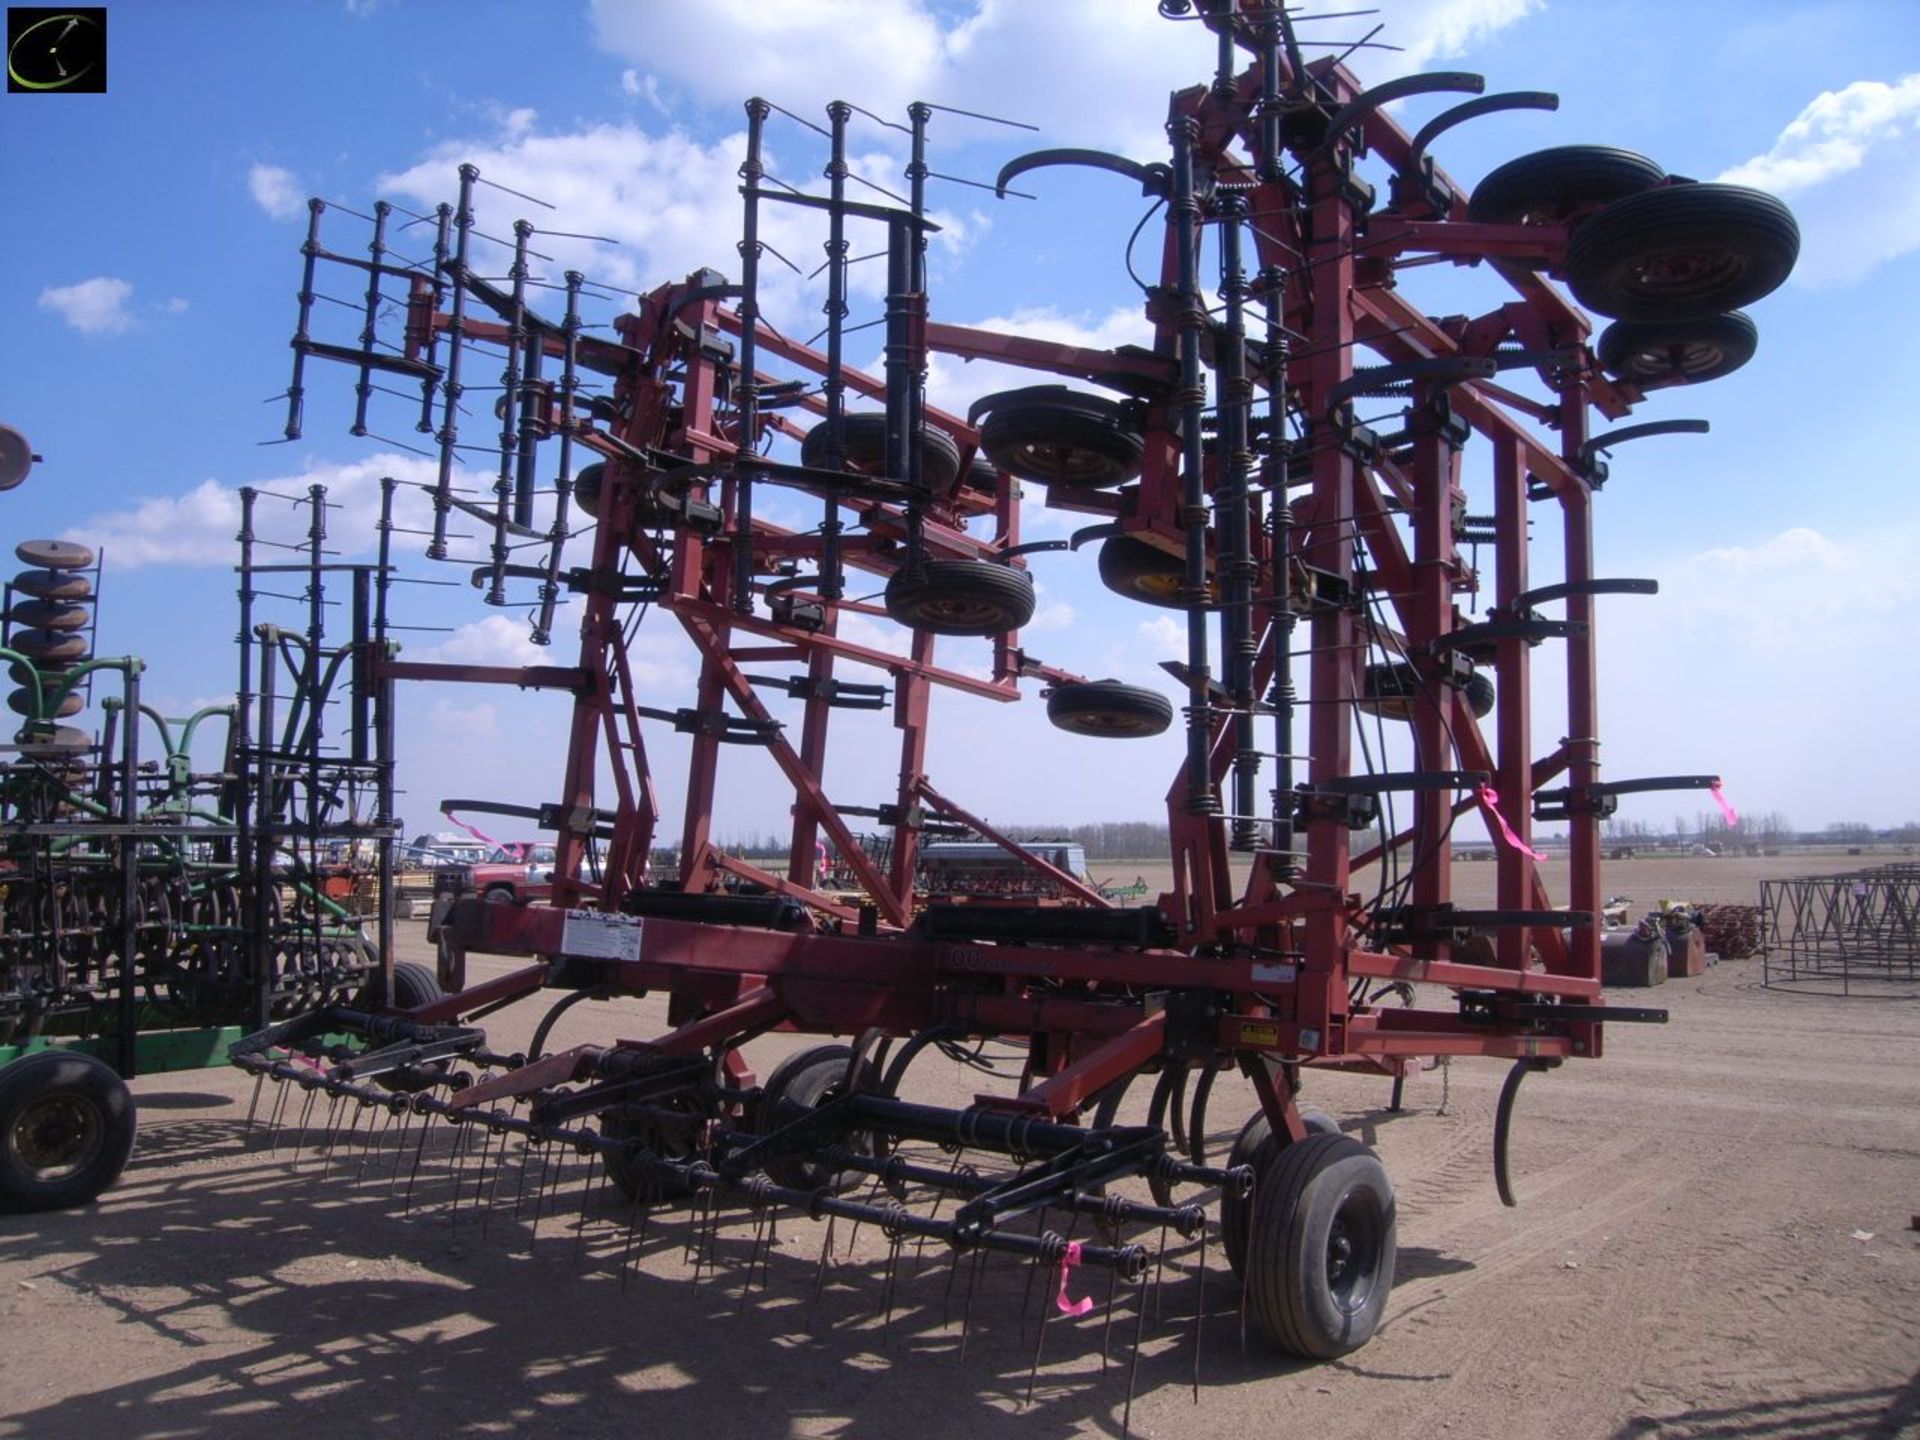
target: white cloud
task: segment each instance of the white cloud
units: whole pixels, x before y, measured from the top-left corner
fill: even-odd
[[[347,553],[364,553],[373,547],[380,508],[380,477],[391,476],[402,482],[395,499],[395,523],[416,530],[431,524],[430,504],[421,486],[432,484],[438,471],[434,460],[382,452],[352,464],[313,462],[294,474],[260,480],[254,520],[255,536],[271,545],[297,544],[306,536],[307,511],[280,497],[307,494],[309,485],[325,485],[329,504],[329,546]],[[93,514],[67,532],[68,537],[111,551],[116,567],[129,569],[153,565],[226,566],[236,563],[241,506],[237,487],[209,478],[183,492],[137,499],[123,508]],[[473,490],[492,482],[468,473],[457,472],[455,486]],[[473,525],[456,514],[454,528]]]
[[[168,313],[173,314],[185,313],[190,307],[187,300],[181,297],[175,296],[168,299],[162,308]]]
[[[451,740],[456,746],[479,740],[496,740],[501,734],[497,706],[487,702],[463,704],[439,698],[434,704],[432,715],[434,732],[443,744]]]
[[[1495,33],[1544,8],[1544,0],[1402,0],[1383,16],[1389,24],[1377,40],[1401,46],[1401,52],[1364,52],[1352,62],[1371,82],[1425,68],[1431,62],[1461,55]],[[1330,30],[1316,29],[1314,35],[1331,34]]]
[[[1154,159],[1163,151],[1164,96],[1205,79],[1213,63],[1213,37],[1200,23],[1166,21],[1149,0],[978,0],[970,11],[954,14],[925,0],[787,0],[776,6],[752,0],[591,0],[595,34],[603,50],[655,70],[702,102],[734,108],[756,93],[812,120],[830,98],[845,98],[896,122],[909,102],[923,99],[1038,125],[1035,144],[1069,141]],[[1364,52],[1354,63],[1375,79],[1456,54],[1540,8],[1542,0],[1398,0],[1382,39],[1403,47],[1403,52]],[[939,137],[964,141],[992,133],[1000,144],[1012,133],[942,113],[932,123]],[[1310,28],[1306,39],[1358,39],[1371,22],[1360,20]],[[1138,104],[1113,105],[1115,94],[1139,98]]]
[[[249,191],[256,204],[270,217],[281,220],[297,218],[306,211],[306,201],[292,172],[282,167],[255,163],[249,169],[247,179]]]
[[[480,620],[459,626],[444,640],[425,649],[417,658],[432,662],[506,666],[542,665],[554,663],[553,653],[530,642],[527,624],[503,614],[491,614]]]
[[[744,155],[744,134],[703,143],[678,130],[656,135],[630,123],[598,125],[571,133],[544,133],[529,109],[497,114],[495,135],[444,142],[404,171],[380,177],[379,188],[429,208],[450,193],[459,163],[475,163],[485,181],[533,196],[557,208],[539,213],[542,228],[603,237],[615,246],[542,234],[535,246],[557,262],[551,269],[579,268],[591,278],[631,290],[656,285],[717,263],[737,276],[737,267],[728,263],[742,221],[737,170]],[[818,326],[826,278],[802,278],[819,264],[827,228],[820,211],[768,202],[762,206],[759,233],[764,244],[798,268],[799,275],[771,255],[762,260],[760,297],[764,313],[781,332],[806,341]],[[500,235],[531,207],[517,197],[483,186],[475,197],[478,229]],[[935,238],[942,257],[958,253],[981,227],[967,217],[933,211],[944,228]],[[853,298],[872,300],[884,291],[884,265],[853,265],[848,278]],[[894,159],[875,151],[849,156],[853,171],[893,186]],[[847,228],[853,256],[884,249],[880,226],[859,220]],[[772,174],[781,175],[781,152],[770,147],[766,157]],[[485,255],[489,242],[475,241]]]
[[[56,312],[70,326],[84,335],[117,335],[136,329],[138,322],[126,307],[135,289],[130,282],[120,278],[100,276],[68,285],[43,289],[38,299],[39,307]]]
[[[1855,281],[1881,264],[1920,246],[1920,83],[1920,72],[1891,83],[1863,80],[1817,96],[1781,132],[1771,148],[1716,177],[1793,198],[1804,241],[1795,279],[1815,287]]]

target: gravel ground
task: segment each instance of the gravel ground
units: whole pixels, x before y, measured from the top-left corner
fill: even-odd
[[[768,1235],[749,1209],[721,1211],[697,1279],[686,1249],[700,1231],[682,1214],[654,1214],[643,1233],[586,1164],[521,1166],[516,1145],[485,1190],[480,1163],[454,1164],[436,1137],[403,1204],[415,1144],[395,1133],[321,1157],[324,1105],[301,1135],[291,1106],[277,1151],[245,1124],[252,1082],[228,1070],[138,1080],[141,1140],[122,1182],[83,1212],[0,1219],[0,1437],[199,1437],[284,1434],[868,1436],[1119,1435],[1132,1372],[1131,1433],[1142,1436],[1311,1434],[1319,1440],[1502,1436],[1682,1440],[1920,1436],[1920,999],[1810,997],[1762,989],[1757,959],[1621,998],[1670,1007],[1670,1025],[1610,1027],[1607,1058],[1531,1078],[1522,1094],[1513,1159],[1521,1207],[1504,1210],[1492,1188],[1489,1133],[1502,1064],[1466,1061],[1410,1081],[1405,1112],[1388,1113],[1383,1082],[1314,1074],[1308,1096],[1381,1154],[1398,1192],[1401,1263],[1385,1326],[1344,1362],[1310,1366],[1275,1356],[1242,1331],[1238,1289],[1217,1253],[1172,1247],[1144,1296],[1076,1270],[1070,1284],[1098,1302],[1089,1316],[1037,1325],[1052,1279],[1000,1258],[981,1271],[841,1226],[823,1270],[824,1225],[788,1216]],[[645,1035],[661,1022],[653,1000],[575,1009],[555,1043]],[[996,1083],[936,1057],[909,1077],[918,1095],[954,1102]],[[1208,1126],[1224,1146],[1253,1103],[1245,1086],[1224,1087]],[[502,1049],[524,1044],[538,1013],[520,1006],[486,1022]],[[1751,898],[1732,896],[1649,883],[1646,897]],[[762,1074],[786,1042],[769,1039],[751,1054]],[[746,1278],[761,1239],[765,1274]]]

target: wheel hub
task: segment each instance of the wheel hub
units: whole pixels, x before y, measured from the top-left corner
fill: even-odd
[[[7,1138],[9,1151],[25,1166],[48,1178],[74,1173],[90,1162],[102,1147],[106,1124],[97,1104],[78,1094],[47,1095],[27,1106],[17,1118]]]

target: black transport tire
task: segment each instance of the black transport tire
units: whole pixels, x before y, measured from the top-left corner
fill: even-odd
[[[1602,331],[1595,348],[1601,365],[1609,374],[1647,389],[1677,383],[1695,383],[1722,378],[1750,361],[1757,348],[1757,327],[1745,313],[1737,311],[1685,320],[1654,322],[1618,320]]]
[[[845,1080],[852,1051],[848,1045],[832,1044],[811,1047],[794,1053],[776,1065],[766,1081],[752,1121],[756,1134],[769,1135],[800,1121],[809,1112],[845,1094]],[[860,1177],[836,1171],[830,1166],[798,1156],[781,1156],[768,1161],[764,1172],[776,1185],[801,1190],[846,1189]],[[858,1154],[874,1154],[873,1137],[858,1133],[847,1136],[839,1143]],[[878,1083],[870,1065],[863,1072],[866,1081]]]
[[[1252,1160],[1258,1172],[1247,1236],[1245,1286],[1250,1318],[1278,1349],[1302,1358],[1328,1360],[1364,1346],[1380,1325],[1393,1282],[1397,1249],[1396,1203],[1383,1165],[1365,1145],[1343,1134],[1314,1134],[1292,1145],[1276,1146],[1271,1135]]]
[[[1187,609],[1183,595],[1186,583],[1185,560],[1132,535],[1116,535],[1103,542],[1098,558],[1098,569],[1101,582],[1110,590],[1126,598],[1165,608]],[[1218,599],[1215,583],[1209,575],[1209,604]]]
[[[1036,602],[1032,581],[1026,572],[988,560],[929,560],[917,576],[903,568],[888,579],[884,600],[887,613],[900,624],[941,635],[962,636],[988,636],[1019,628],[1032,618]]]
[[[843,434],[846,469],[870,476],[886,476],[886,415],[880,411],[845,414]],[[925,426],[921,436],[921,477],[923,489],[941,492],[951,487],[960,471],[960,452],[957,443],[943,431]],[[824,421],[810,428],[801,445],[801,463],[810,468],[827,468],[828,425]],[[891,477],[904,481],[906,476]]]
[[[659,1174],[619,1151],[601,1151],[601,1159],[609,1179],[633,1204],[647,1206],[685,1201],[694,1193],[692,1186],[672,1176]],[[616,1108],[601,1115],[600,1134],[611,1140],[638,1140],[649,1151],[660,1158],[677,1162],[694,1159],[695,1149],[682,1132],[650,1116]],[[661,1055],[643,1064],[628,1077],[636,1080],[645,1079],[653,1067],[671,1068],[684,1063],[679,1058]],[[655,1106],[693,1116],[702,1113],[694,1099],[669,1097]]]
[[[1235,1278],[1244,1279],[1244,1263],[1247,1247],[1249,1212],[1247,1199],[1223,1192],[1220,1205],[1220,1226],[1222,1245]],[[1271,1137],[1271,1126],[1264,1110],[1256,1110],[1243,1127],[1230,1152],[1227,1164],[1228,1169],[1256,1163],[1256,1155]],[[1298,1114],[1310,1134],[1341,1134],[1338,1122],[1324,1110],[1302,1107]]]
[[[980,446],[996,465],[1021,479],[1091,488],[1113,488],[1138,476],[1142,465],[1144,438],[1119,400],[1057,386],[1041,386],[1012,391],[998,398],[980,427]]]
[[[1556,147],[1519,156],[1491,170],[1473,190],[1467,213],[1472,222],[1489,224],[1564,223],[1614,201],[1646,190],[1666,178],[1664,168],[1646,156],[1614,147],[1579,145]]]
[[[444,998],[444,992],[433,969],[419,962],[397,962],[394,967],[392,1008],[411,1010]]]
[[[1156,691],[1111,680],[1055,685],[1047,699],[1048,720],[1056,727],[1077,735],[1114,738],[1142,738],[1161,734],[1169,728],[1173,718],[1173,706],[1165,696]]]
[[[1421,693],[1422,682],[1416,669],[1409,662],[1370,663],[1364,672],[1362,693],[1355,706],[1364,713],[1390,719],[1411,721]],[[1464,688],[1470,710],[1476,719],[1484,719],[1492,710],[1496,697],[1495,688],[1490,678],[1476,671],[1467,678]]]
[[[1613,202],[1584,221],[1570,237],[1564,271],[1573,294],[1588,310],[1622,319],[1651,322],[1696,319],[1730,311],[1766,296],[1787,279],[1799,254],[1799,229],[1788,207],[1770,194],[1740,186],[1708,183],[1667,186]]]
[[[91,1202],[119,1176],[133,1148],[137,1110],[130,1091],[112,1068],[99,1059],[77,1051],[47,1050],[28,1055],[0,1070],[0,1213],[26,1213],[73,1208]]]

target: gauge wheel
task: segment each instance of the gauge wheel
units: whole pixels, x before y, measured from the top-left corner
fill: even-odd
[[[843,1096],[852,1048],[836,1044],[812,1047],[793,1054],[778,1064],[767,1078],[753,1118],[754,1133],[769,1136],[804,1118],[807,1113]],[[858,1178],[855,1173],[840,1171],[821,1161],[798,1156],[778,1156],[766,1162],[766,1175],[777,1185],[798,1190],[844,1189]],[[870,1156],[875,1153],[874,1137],[868,1132],[856,1132],[837,1139],[836,1145],[855,1154]],[[863,1085],[879,1080],[870,1065],[863,1069]]]
[[[950,636],[989,636],[1019,628],[1032,618],[1036,602],[1032,582],[1027,573],[992,561],[964,559],[927,561],[918,574],[904,567],[887,582],[884,601],[889,617],[912,628]]]
[[[1551,148],[1519,156],[1491,170],[1474,189],[1468,207],[1469,220],[1484,224],[1556,224],[1575,220],[1613,201],[1645,191],[1665,179],[1665,169],[1646,156],[1614,147],[1578,145]]]
[[[1649,322],[1620,320],[1606,327],[1595,348],[1602,367],[1610,374],[1646,389],[1673,384],[1697,383],[1729,375],[1751,360],[1757,347],[1757,327],[1743,312],[1733,312],[1678,321]]]
[[[1076,735],[1112,738],[1142,738],[1161,734],[1169,728],[1173,717],[1173,706],[1165,696],[1156,691],[1111,680],[1057,685],[1047,698],[1047,716],[1055,727]]]
[[[862,474],[877,476],[886,475],[886,415],[882,412],[858,412],[843,416],[843,443],[846,469]],[[920,449],[922,489],[941,492],[951,487],[960,472],[960,449],[954,440],[943,431],[923,426]],[[827,468],[828,426],[824,421],[811,428],[802,442],[801,463],[810,468]],[[892,477],[904,481],[905,476]]]
[[[1797,259],[1801,237],[1790,209],[1770,194],[1739,186],[1709,183],[1662,187],[1616,201],[1582,222],[1569,240],[1564,271],[1575,297],[1591,311],[1625,320],[1667,322],[1709,317],[1764,298],[1788,278]]]
[[[132,1150],[137,1111],[130,1091],[112,1068],[97,1058],[77,1051],[47,1050],[31,1054],[0,1070],[0,1212],[21,1213],[73,1208],[93,1200],[119,1176]]]
[[[1393,1282],[1397,1252],[1396,1204],[1384,1167],[1368,1147],[1344,1134],[1314,1134],[1282,1147],[1271,1134],[1251,1154],[1257,1177],[1246,1236],[1244,1283],[1250,1319],[1280,1351],[1308,1359],[1329,1360],[1363,1347],[1380,1325]]]
[[[1247,1245],[1250,1199],[1227,1191],[1222,1192],[1220,1207],[1221,1240],[1230,1268],[1236,1277],[1244,1279],[1244,1261]],[[1230,1152],[1227,1164],[1228,1169],[1254,1164],[1254,1155],[1272,1136],[1271,1126],[1264,1110],[1256,1110],[1243,1127]],[[1341,1134],[1338,1122],[1326,1112],[1316,1108],[1300,1107],[1299,1115],[1309,1134]]]
[[[997,466],[1022,479],[1090,488],[1112,488],[1135,478],[1141,469],[1145,439],[1121,402],[1108,397],[1055,386],[1041,386],[1012,391],[996,399],[980,429],[980,446]]]
[[[1186,571],[1183,559],[1133,535],[1116,535],[1103,542],[1098,559],[1099,576],[1107,588],[1129,599],[1166,608],[1189,609],[1184,598]],[[1216,582],[1209,576],[1209,604],[1218,600]]]

